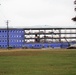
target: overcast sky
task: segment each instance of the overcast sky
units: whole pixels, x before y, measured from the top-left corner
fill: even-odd
[[[0,27],[6,27],[6,20],[9,20],[9,26],[12,27],[23,27],[34,26],[38,27],[36,26],[43,26],[47,25],[52,26],[64,26],[62,27],[69,26],[75,26],[75,23],[70,19],[75,16],[74,7],[73,1],[75,0],[0,0],[1,5],[0,6]]]

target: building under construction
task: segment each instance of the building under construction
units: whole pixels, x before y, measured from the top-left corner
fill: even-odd
[[[4,28],[0,28],[0,48],[10,48],[8,47],[15,48],[66,48],[73,44],[76,44],[76,28],[8,28],[10,29]]]

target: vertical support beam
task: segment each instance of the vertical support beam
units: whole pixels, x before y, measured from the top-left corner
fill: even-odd
[[[44,28],[44,42],[46,42],[46,30]]]
[[[76,40],[76,29],[73,30],[75,30],[74,33],[75,36],[73,37],[75,37],[74,40],[75,42]]]
[[[66,35],[67,35],[66,32],[66,27],[65,30],[65,38],[67,38]],[[65,39],[65,41],[66,41],[66,40]]]
[[[39,30],[39,39],[40,37],[40,28]],[[41,38],[40,41],[41,43]]]
[[[72,36],[72,35],[71,32],[72,33],[70,28],[70,36],[71,38]],[[70,38],[70,42],[73,40]]]
[[[52,30],[52,43],[53,41],[53,34],[54,36],[53,28]]]
[[[59,42],[61,42],[61,29],[59,29]]]
[[[76,40],[76,28],[75,30],[75,42]]]

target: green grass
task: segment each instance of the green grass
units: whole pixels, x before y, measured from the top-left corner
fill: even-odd
[[[0,75],[76,75],[76,50],[71,50],[67,49],[69,50],[49,50],[37,51],[39,50],[35,51],[28,51],[24,50],[20,51],[10,51],[10,52],[8,51],[4,52],[0,52]]]

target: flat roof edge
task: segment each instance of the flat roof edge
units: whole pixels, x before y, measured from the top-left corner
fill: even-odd
[[[73,28],[8,28],[11,29],[25,29],[23,30],[31,29],[29,30],[34,29],[76,29],[75,27]],[[0,28],[1,29],[8,29],[6,28]]]

